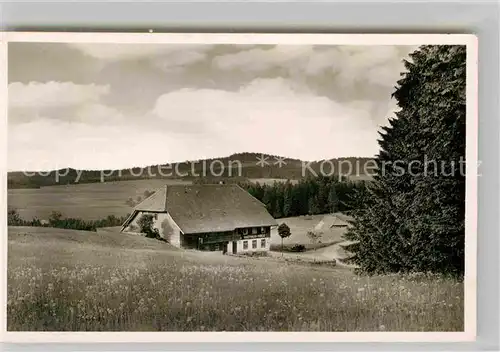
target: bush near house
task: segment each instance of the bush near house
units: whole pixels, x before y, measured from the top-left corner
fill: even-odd
[[[304,245],[300,244],[295,244],[297,245],[293,245],[290,249],[291,252],[303,252],[307,249],[306,248]]]
[[[153,215],[149,214],[144,214],[139,218],[138,222],[140,233],[144,233],[146,237],[151,238],[155,238],[159,239],[160,235],[158,229],[157,229],[153,227],[154,223],[154,219]]]

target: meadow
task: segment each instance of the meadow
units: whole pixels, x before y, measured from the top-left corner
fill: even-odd
[[[147,180],[117,181],[113,182],[80,184],[49,186],[36,189],[8,189],[8,208],[17,209],[20,216],[24,219],[30,220],[35,217],[42,219],[48,219],[52,211],[59,211],[66,217],[79,218],[86,220],[96,220],[111,215],[119,217],[131,212],[133,207],[126,204],[127,198],[137,199],[137,197],[143,197],[146,190],[155,190],[167,184],[191,184],[191,181],[151,179]]]
[[[463,331],[463,283],[430,275],[399,276],[395,275],[369,277],[357,276],[347,269],[303,266],[292,263],[223,256],[216,252],[202,252],[178,250],[163,242],[138,236],[106,232],[100,233],[46,228],[10,227],[8,235],[8,283],[7,324],[10,331],[282,331]]]
[[[315,226],[322,220],[325,215],[323,213],[318,215],[300,216],[276,219],[279,224],[284,223],[290,226],[291,236],[283,239],[283,244],[287,246],[291,246],[295,244],[302,244],[309,248],[314,247],[307,236],[307,232],[313,231]],[[332,228],[322,231],[321,238],[319,238],[322,244],[337,243],[343,241],[342,237],[345,232],[345,228]],[[276,230],[271,232],[271,243],[274,245],[279,247],[281,244],[281,238]]]

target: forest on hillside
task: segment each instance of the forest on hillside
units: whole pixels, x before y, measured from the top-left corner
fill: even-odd
[[[19,171],[8,173],[8,189],[25,188],[38,188],[46,186],[75,184],[80,183],[92,183],[149,179],[179,179],[196,182],[200,182],[204,179],[219,178],[229,178],[241,181],[256,178],[271,178],[295,180],[299,180],[325,173],[329,176],[360,177],[367,178],[367,163],[374,160],[367,158],[350,157],[316,161],[311,162],[265,154],[251,153],[238,153],[227,157],[187,161],[175,163],[117,170],[79,170],[71,168],[40,172],[29,170],[31,172]],[[266,159],[266,164],[259,164],[259,158]],[[283,160],[282,164],[277,165],[274,160]]]
[[[276,182],[272,184],[248,183],[241,184],[251,194],[263,203],[274,218],[292,217],[302,215],[311,215],[338,212],[347,212],[353,209],[356,205],[353,201],[355,191],[365,188],[365,182],[340,181],[337,177],[318,176],[318,177],[304,179],[294,184],[290,182]]]

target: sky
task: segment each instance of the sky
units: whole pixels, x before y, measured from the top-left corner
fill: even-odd
[[[221,157],[240,152],[266,153],[310,161],[341,157],[373,157],[378,151],[378,131],[398,108],[391,95],[404,68],[403,61],[416,47],[410,46],[208,45],[56,43],[8,43],[8,167],[10,171],[55,169],[70,167],[81,169],[108,169],[161,164],[171,162]]]

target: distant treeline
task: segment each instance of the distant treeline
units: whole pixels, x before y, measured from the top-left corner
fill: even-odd
[[[123,224],[129,214],[123,217],[117,217],[113,215],[110,215],[103,219],[95,220],[85,220],[77,218],[64,218],[60,212],[54,211],[52,213],[47,221],[38,219],[36,217],[31,220],[22,219],[16,209],[12,209],[8,211],[8,226],[24,226],[47,227],[62,228],[67,229],[91,231],[97,231],[97,228],[119,226]]]
[[[193,181],[211,177],[211,176],[240,179],[247,178],[276,178],[296,180],[304,179],[322,171],[331,175],[348,174],[352,176],[365,176],[365,165],[373,159],[367,158],[341,158],[308,163],[297,159],[281,158],[272,155],[253,153],[239,153],[227,157],[175,163],[168,165],[153,165],[143,168],[139,167],[119,170],[89,170],[61,169],[43,173],[35,172],[28,173],[22,172],[8,172],[8,188],[39,188],[44,186],[61,185],[80,183],[97,183],[105,181],[120,181],[146,179],[179,179]],[[280,166],[275,165],[277,159],[282,160]],[[263,164],[258,164],[259,160],[264,160]]]
[[[328,177],[322,176],[312,178],[304,179],[294,184],[290,182],[276,182],[272,184],[246,183],[239,183],[252,195],[266,205],[269,212],[274,218],[290,217],[302,215],[309,215],[348,211],[353,209],[354,205],[351,201],[352,196],[356,190],[365,187],[365,182],[340,181],[337,177],[332,176]]]

